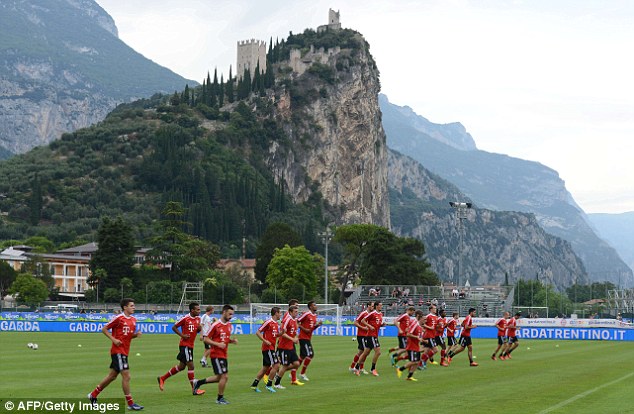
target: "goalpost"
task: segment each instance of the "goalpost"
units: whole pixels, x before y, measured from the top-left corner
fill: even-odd
[[[250,325],[249,333],[254,334],[261,324],[271,317],[271,308],[275,306],[280,307],[283,316],[288,309],[288,304],[260,303],[251,303],[248,318]],[[317,308],[317,322],[321,321],[324,327],[335,326],[335,331],[338,336],[343,334],[341,326],[342,316],[342,308],[336,304],[316,304]],[[299,304],[299,316],[308,309],[306,304]],[[319,334],[319,327],[315,334]]]

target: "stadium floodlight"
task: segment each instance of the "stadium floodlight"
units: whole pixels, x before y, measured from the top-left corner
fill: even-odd
[[[455,209],[456,222],[456,226],[458,230],[459,234],[459,252],[458,275],[457,286],[461,286],[462,267],[463,255],[464,234],[465,228],[463,222],[467,217],[468,213],[468,209],[472,209],[472,203],[468,202],[449,202],[450,206]]]
[[[328,301],[328,249],[329,243],[332,238],[334,234],[331,231],[331,230],[328,224],[325,231],[318,234],[321,237],[322,241],[325,245],[325,266],[324,270],[325,278],[324,284],[325,283],[324,301],[327,305]]]

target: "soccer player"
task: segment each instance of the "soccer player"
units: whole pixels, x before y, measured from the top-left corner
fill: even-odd
[[[509,319],[506,326],[507,344],[500,357],[501,360],[511,359],[511,352],[515,350],[519,345],[519,339],[516,334],[517,324],[517,320],[521,319],[521,312],[516,312],[514,317]]]
[[[507,340],[506,333],[506,327],[507,321],[511,315],[506,310],[503,314],[503,317],[498,319],[495,324],[498,330],[497,335],[498,344],[496,348],[491,357],[492,360],[497,360],[496,356],[497,352],[501,350],[504,351]]]
[[[205,327],[203,333],[205,343],[211,344],[210,355],[210,361],[214,371],[215,375],[204,379],[194,380],[194,385],[193,392],[195,396],[199,387],[207,383],[218,383],[218,393],[216,403],[225,405],[230,403],[224,398],[224,392],[228,379],[228,368],[227,349],[229,344],[238,344],[237,340],[231,338],[231,320],[234,314],[234,308],[227,304],[222,307],[221,318],[212,324]]]
[[[373,349],[374,353],[372,362],[371,373],[374,377],[379,375],[376,369],[376,365],[381,354],[380,344],[378,338],[379,329],[386,325],[383,321],[383,317],[381,312],[382,304],[379,300],[374,303],[374,310],[366,316],[365,321],[369,328],[368,331],[366,338],[365,336],[364,350],[355,368],[356,370],[355,374],[358,376],[363,369],[366,358]]]
[[[187,376],[193,391],[193,382],[195,378],[194,373],[194,358],[193,354],[195,341],[198,333],[201,329],[200,322],[200,304],[192,301],[189,305],[189,314],[182,317],[172,326],[172,330],[180,337],[179,346],[179,352],[177,356],[178,364],[174,366],[163,375],[158,377],[157,380],[160,390],[163,391],[165,381],[172,376],[183,370],[187,367]],[[203,390],[198,390],[193,395],[201,395],[206,392]]]
[[[412,381],[418,381],[412,377],[420,362],[420,341],[421,343],[423,329],[421,325],[424,323],[424,313],[417,309],[414,314],[415,319],[410,324],[406,333],[407,342],[406,347],[409,359],[408,363],[401,367],[396,367],[397,378],[401,378],[403,371],[408,370],[407,380]]]
[[[436,322],[436,336],[435,340],[437,344],[441,349],[441,360],[440,365],[447,367],[448,363],[446,362],[446,358],[447,346],[444,339],[444,334],[447,324],[446,315],[446,311],[443,307],[439,312]]]
[[[141,336],[141,332],[136,330],[136,319],[132,316],[135,311],[135,304],[133,299],[129,298],[123,298],[120,303],[122,312],[103,327],[102,332],[112,343],[110,352],[111,356],[110,370],[108,374],[96,387],[92,392],[88,394],[88,398],[93,405],[97,403],[97,396],[121,373],[122,381],[122,388],[129,409],[136,411],[142,410],[144,407],[135,403],[131,395],[130,386],[130,377],[128,360],[128,356],[130,348],[131,340]]]
[[[262,347],[263,365],[250,387],[256,392],[261,392],[257,386],[265,374],[269,373],[274,376],[277,372],[280,362],[278,353],[276,350],[276,346],[280,332],[278,322],[281,316],[281,309],[278,307],[271,307],[271,318],[266,321],[260,326],[256,332],[256,336],[262,341]],[[269,376],[265,387],[270,392],[275,393],[276,391]]]
[[[456,312],[454,312],[451,319],[447,322],[446,326],[447,344],[449,351],[457,349],[458,345],[455,335],[456,328],[458,324],[459,320],[459,314]],[[452,362],[447,352],[446,363]]]
[[[297,306],[299,305],[299,301],[296,299],[290,299],[288,305],[289,310],[283,315],[281,322],[281,324],[285,324],[284,323],[289,316],[290,318],[290,308],[293,306]]]
[[[367,335],[370,327],[366,321],[366,317],[374,310],[374,302],[367,302],[366,310],[362,311],[357,317],[354,322],[354,324],[357,328],[357,338],[358,348],[357,352],[354,357],[349,369],[353,373],[358,374],[356,367],[359,360],[365,349],[365,338]],[[368,372],[364,370],[360,371],[364,374],[368,374]]]
[[[311,362],[314,356],[314,350],[311,342],[313,331],[322,325],[322,321],[317,322],[317,306],[314,301],[309,301],[307,305],[308,309],[299,317],[297,321],[299,329],[300,365],[302,367],[300,377],[303,381],[309,381],[309,379],[306,375],[307,368]]]
[[[473,324],[472,318],[475,316],[476,310],[475,308],[469,308],[468,314],[465,318],[461,324],[462,328],[458,349],[452,350],[448,353],[448,357],[452,358],[457,354],[461,352],[466,348],[468,349],[468,354],[470,366],[478,366],[478,363],[474,362],[473,358],[472,349],[471,330],[477,328],[477,326]]]
[[[408,340],[407,334],[410,322],[416,310],[412,305],[405,310],[407,311],[394,320],[394,324],[396,325],[398,332],[398,348],[390,348],[388,352],[392,353],[390,356],[392,367],[396,366],[397,361],[401,359],[407,359],[408,350],[406,349]],[[402,355],[406,356],[403,358]]]
[[[438,345],[436,337],[437,337],[436,326],[438,317],[436,316],[437,309],[435,305],[430,305],[428,309],[429,309],[429,314],[425,316],[424,321],[422,327],[424,329],[423,342],[425,342],[424,349],[421,356],[421,360],[424,364],[428,360],[432,358],[438,352],[437,347]]]
[[[214,309],[212,305],[207,305],[205,313],[201,316],[200,327],[201,325],[201,330],[200,340],[203,341],[204,346],[205,350],[201,359],[200,362],[203,368],[206,367],[212,368],[207,362],[207,358],[209,357],[210,345],[206,343],[204,343],[203,339],[202,330],[206,324],[211,324],[217,320],[211,316]]]
[[[278,341],[278,349],[281,361],[281,368],[275,376],[275,388],[280,389],[286,388],[281,385],[281,380],[284,374],[287,370],[291,370],[291,385],[301,386],[305,384],[297,380],[296,375],[296,371],[299,366],[299,358],[296,353],[295,346],[299,341],[297,335],[298,328],[296,319],[298,314],[298,306],[294,305],[290,307],[288,312],[289,316],[282,324],[282,333]]]

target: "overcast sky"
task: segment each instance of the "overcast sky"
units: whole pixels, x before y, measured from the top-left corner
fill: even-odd
[[[327,22],[329,8],[340,10],[342,26],[356,30],[365,36],[381,73],[382,92],[396,105],[409,105],[417,113],[436,123],[461,122],[473,136],[479,149],[539,162],[558,171],[578,204],[588,213],[634,211],[634,142],[634,0],[436,0],[416,1],[394,0],[329,1],[317,0],[96,0],[114,18],[121,39],[143,55],[185,77],[201,82],[206,73],[216,68],[227,76],[231,64],[235,75],[236,41],[254,38],[263,40],[287,38],[289,31],[299,33]]]

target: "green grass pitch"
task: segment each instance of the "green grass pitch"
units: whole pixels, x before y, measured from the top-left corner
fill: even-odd
[[[317,354],[307,373],[311,381],[302,387],[291,387],[287,376],[282,383],[288,387],[274,394],[253,392],[249,387],[261,364],[260,343],[254,335],[235,335],[240,344],[229,346],[229,381],[225,395],[231,405],[219,406],[215,404],[216,384],[202,386],[208,392],[202,396],[192,396],[185,372],[168,379],[164,393],[159,391],[156,379],[176,363],[179,339],[174,335],[144,335],[133,341],[130,359],[133,398],[150,413],[222,412],[227,413],[278,413],[293,410],[311,413],[387,413],[432,411],[436,412],[501,413],[634,413],[634,344],[619,342],[522,340],[511,361],[491,361],[490,355],[495,346],[495,340],[474,340],[474,352],[480,367],[469,367],[466,352],[457,356],[450,367],[430,366],[414,375],[420,382],[399,381],[390,365],[387,349],[396,343],[396,338],[381,338],[384,352],[378,363],[379,377],[366,376],[356,377],[347,371],[356,347],[356,341],[342,337],[314,337],[313,342]],[[24,333],[2,332],[0,336],[0,398],[84,398],[107,373],[110,360],[108,339],[100,334],[66,333]],[[119,378],[101,394],[100,398],[122,398]],[[204,369],[196,362],[196,378],[213,374],[212,369]],[[27,347],[28,342],[38,343],[39,349],[34,351]],[[199,340],[196,345],[196,356],[199,360],[201,348]]]

